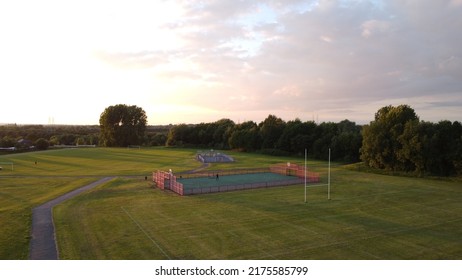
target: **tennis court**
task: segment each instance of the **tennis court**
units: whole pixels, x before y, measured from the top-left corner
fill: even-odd
[[[198,194],[229,191],[238,190],[258,188],[279,186],[303,183],[303,179],[293,176],[289,176],[268,172],[263,172],[261,173],[240,174],[230,175],[224,175],[222,176],[218,173],[212,173],[207,177],[185,178],[177,178],[177,181],[183,185],[183,190],[185,195],[192,194]]]

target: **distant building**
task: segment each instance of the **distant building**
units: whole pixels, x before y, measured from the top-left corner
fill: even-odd
[[[20,149],[29,149],[34,148],[33,142],[29,140],[25,139],[21,139],[19,140],[18,141],[16,147]]]

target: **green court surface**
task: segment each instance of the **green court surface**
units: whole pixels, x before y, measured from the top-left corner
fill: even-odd
[[[183,183],[184,189],[203,188],[219,187],[226,186],[246,185],[259,184],[263,183],[264,184],[284,183],[290,181],[296,180],[299,178],[292,176],[287,176],[269,172],[265,172],[261,173],[240,174],[232,175],[227,175],[221,176],[218,172],[218,179],[215,173],[210,173],[210,177],[186,178],[177,178],[178,183]]]

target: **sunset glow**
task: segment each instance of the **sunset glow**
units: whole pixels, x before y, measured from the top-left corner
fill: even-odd
[[[328,0],[308,1],[127,1],[25,1],[3,1],[0,5],[0,94],[1,99],[0,123],[46,124],[51,119],[60,124],[98,124],[100,114],[110,105],[120,104],[137,105],[146,110],[149,124],[166,124],[212,122],[226,117],[236,122],[250,120],[258,122],[273,114],[286,120],[298,118],[302,120],[335,121],[347,119],[360,123],[368,123],[380,107],[388,105],[410,104],[423,120],[436,121],[444,119],[462,121],[462,42],[460,34],[462,27],[462,1],[379,1]]]

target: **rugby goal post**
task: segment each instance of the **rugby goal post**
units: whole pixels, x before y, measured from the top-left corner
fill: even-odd
[[[14,171],[14,163],[12,162],[0,162],[0,170],[2,170],[4,165],[9,165],[11,166],[11,170]]]
[[[329,148],[327,172],[327,184],[322,184],[310,185],[310,187],[316,187],[327,186],[327,199],[330,200],[331,198],[330,192],[331,186],[331,149]],[[304,202],[307,203],[307,187],[308,189],[307,182],[307,149],[305,149],[305,178],[304,183],[305,181],[304,188]]]

